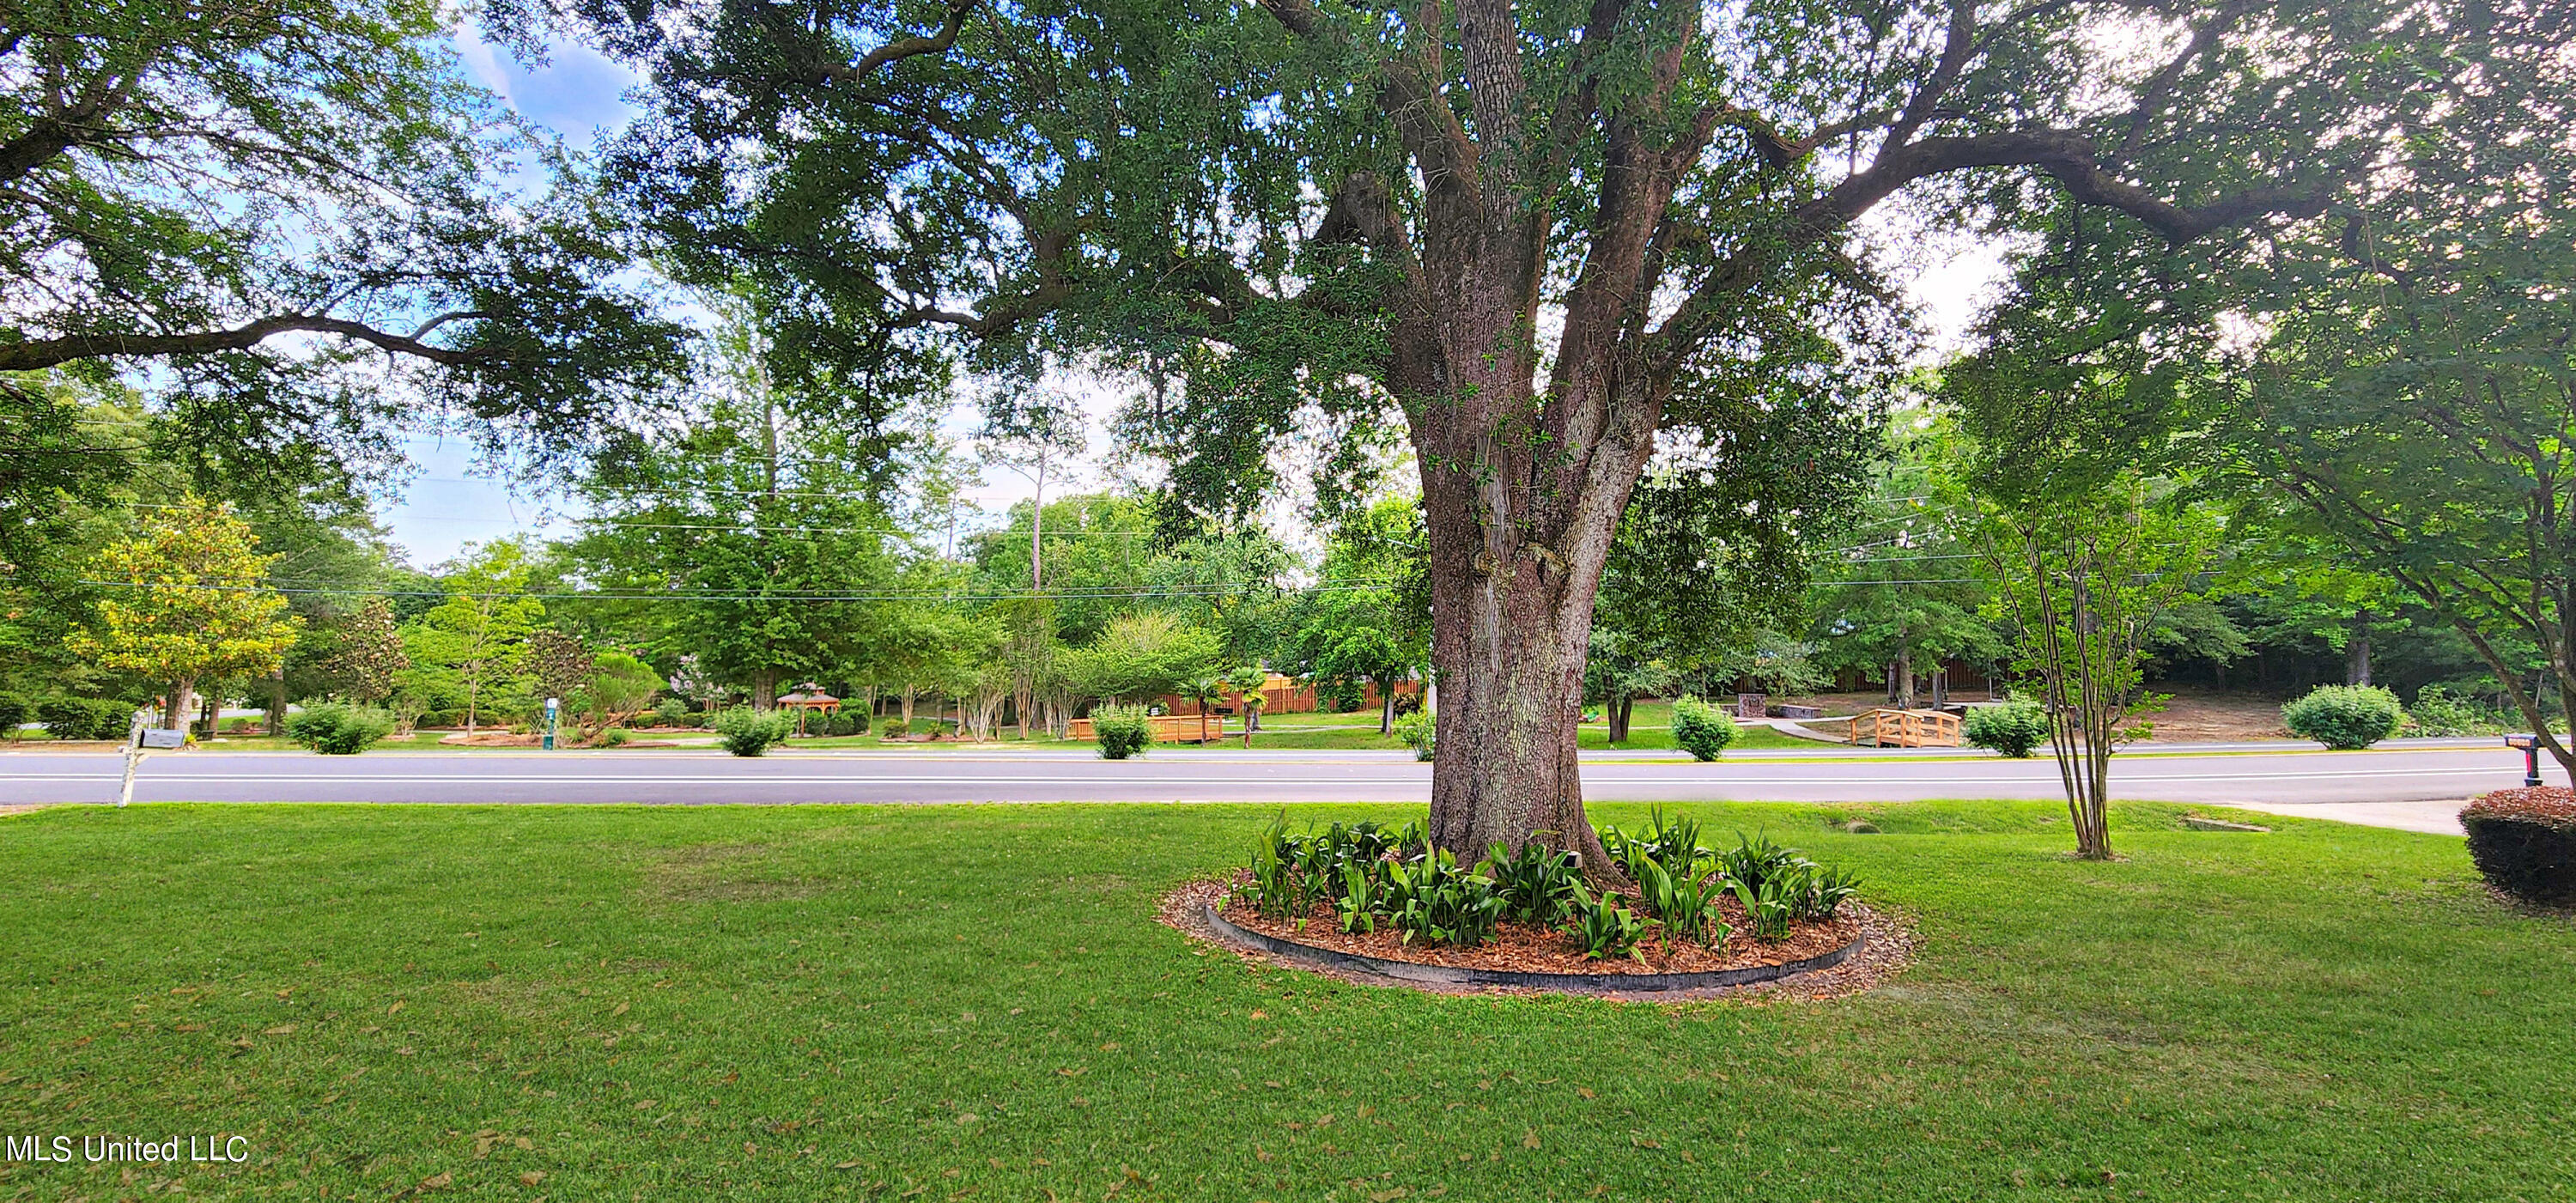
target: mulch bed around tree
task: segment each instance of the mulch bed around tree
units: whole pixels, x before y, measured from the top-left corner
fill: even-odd
[[[1219,907],[1228,921],[1244,929],[1312,946],[1384,959],[1461,968],[1584,975],[1592,979],[1584,994],[1617,1000],[1679,1002],[1720,997],[1761,996],[1814,999],[1841,997],[1867,989],[1910,963],[1914,940],[1911,931],[1892,917],[1849,902],[1833,922],[1798,925],[1788,940],[1766,944],[1738,931],[1721,950],[1677,942],[1669,955],[1654,936],[1640,944],[1646,963],[1625,957],[1607,961],[1587,960],[1563,933],[1505,923],[1494,943],[1475,949],[1407,947],[1391,932],[1344,934],[1335,920],[1320,910],[1300,932],[1287,919],[1261,916],[1241,907]],[[1228,898],[1235,880],[1193,880],[1163,898],[1161,920],[1197,939],[1220,945],[1246,959],[1362,984],[1396,985],[1438,993],[1546,993],[1535,987],[1437,984],[1403,980],[1361,970],[1323,967],[1239,946],[1222,938],[1205,919],[1205,908]],[[1684,973],[1778,964],[1822,955],[1865,935],[1863,948],[1838,966],[1742,986],[1623,992],[1614,985],[1619,978],[1645,974]],[[1741,911],[1728,899],[1728,920],[1741,926]]]

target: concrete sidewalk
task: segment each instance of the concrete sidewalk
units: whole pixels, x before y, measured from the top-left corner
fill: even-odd
[[[2467,799],[2391,802],[2231,802],[2218,804],[2237,809],[2304,818],[2322,819],[2416,832],[2461,836],[2466,835],[2458,816]]]

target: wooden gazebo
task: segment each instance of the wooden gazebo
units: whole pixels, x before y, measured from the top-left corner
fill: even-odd
[[[797,710],[797,728],[799,736],[805,734],[806,713],[810,711],[819,711],[829,716],[841,707],[841,700],[823,692],[815,682],[800,684],[795,691],[776,698],[777,707]]]

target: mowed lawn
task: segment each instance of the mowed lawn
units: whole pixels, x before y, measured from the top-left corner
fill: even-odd
[[[1930,803],[1852,808],[1753,804],[1684,806],[1721,836],[1762,829],[1867,874],[1866,899],[1911,916],[1923,940],[1913,968],[1870,994],[1839,1000],[1636,1005],[1550,997],[1434,997],[1252,966],[1194,945],[1152,917],[1164,889],[1238,862],[1275,808],[1213,806],[564,808],[154,806],[56,809],[0,820],[0,1130],[12,1135],[248,1136],[249,1163],[182,1171],[188,1198],[1221,1200],[1566,1199],[2546,1199],[2576,1189],[2576,926],[2499,909],[2478,887],[2459,840],[2268,817],[2273,835],[2184,832],[2162,805],[2118,811],[2119,864],[2069,862],[2064,816],[2048,804]],[[0,1199],[145,1197],[175,1176],[161,1167],[0,1166]],[[1400,808],[1304,807],[1291,820],[1406,816]],[[1857,812],[1885,833],[1828,830]]]

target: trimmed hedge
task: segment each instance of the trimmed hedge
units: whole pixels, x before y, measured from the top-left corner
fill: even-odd
[[[2496,888],[2524,901],[2552,905],[2576,903],[2576,791],[2558,786],[2495,791],[2473,800],[2461,815],[2471,857],[2482,875]]]
[[[2374,686],[2328,686],[2321,686],[2282,708],[2283,725],[2294,735],[2317,741],[2334,750],[2359,750],[2398,734],[2405,717],[2398,697],[2387,689]]]

